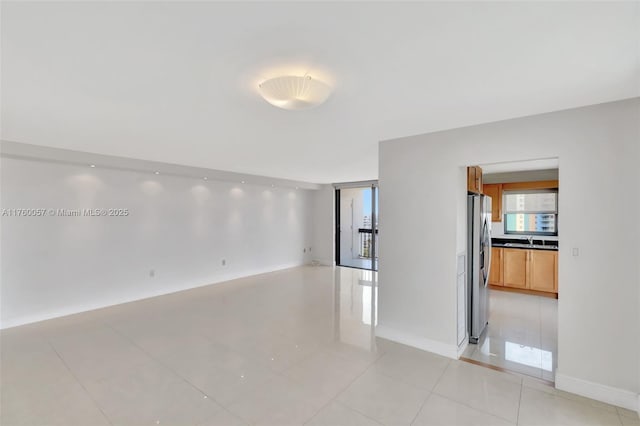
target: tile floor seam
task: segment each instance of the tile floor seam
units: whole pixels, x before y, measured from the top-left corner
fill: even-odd
[[[516,419],[516,425],[519,425],[520,419],[520,411],[522,403],[522,397],[524,385],[524,380],[521,380],[520,393],[518,403],[518,407]]]
[[[328,401],[313,414],[304,424],[306,424],[310,421],[321,411],[329,405],[332,401],[341,402],[337,398],[343,393],[354,383],[368,371],[376,362],[372,363],[358,375],[352,380],[343,388],[339,391]],[[356,409],[345,404],[341,404],[351,409],[368,418],[370,417]]]
[[[212,396],[208,394],[204,391],[192,383],[176,371],[170,366],[166,364],[148,352],[134,341],[116,329],[108,325],[112,330],[123,338],[128,341],[148,356],[155,362],[170,371],[178,377],[184,382],[209,399],[209,398],[217,404],[221,408],[233,417],[242,422],[247,424],[247,422],[230,411],[220,402]]]
[[[451,364],[452,364],[454,360],[449,359],[447,364],[436,381],[432,387],[430,391],[430,393],[434,391],[436,387],[440,382],[444,376],[446,372],[449,368]]]
[[[468,403],[457,400],[445,395],[441,394],[436,391],[434,391],[431,393],[441,397],[449,400],[456,403],[467,407],[472,409],[492,416],[508,422],[513,424],[514,422],[513,421],[501,416],[484,410],[470,405]]]
[[[113,423],[100,404],[95,400],[93,396],[70,368],[67,363],[51,342],[47,341],[47,343],[51,348],[63,364],[69,373],[84,391],[95,406],[98,409],[109,425],[113,426]]]
[[[430,391],[425,399],[420,406],[418,410],[414,416],[409,424],[411,426],[413,426],[414,423],[422,411],[427,402],[433,394],[433,393],[434,392]]]
[[[549,393],[528,385],[523,382],[523,387],[536,391],[545,393],[562,399],[568,401],[589,406],[589,407],[608,412],[613,412],[612,410],[608,410],[602,407],[598,407],[597,405],[593,405],[588,401],[593,401],[597,403],[607,404],[616,409],[615,413],[620,414],[618,410],[617,411],[617,406],[600,401],[592,399],[568,392],[570,395],[574,395],[589,400],[587,401],[576,399],[566,396],[562,393]],[[557,391],[564,392],[557,389],[554,384],[553,386],[550,385],[548,386]]]
[[[567,401],[578,406],[582,406],[605,413],[613,414],[613,411],[600,407],[593,405],[586,401],[577,400],[559,395],[554,393],[550,393],[534,388],[526,386],[531,391],[537,392],[553,398],[558,398],[564,401]],[[615,412],[618,416],[619,421],[622,426],[624,423],[621,418],[619,411],[616,408]],[[596,400],[592,400],[590,401],[601,402]],[[571,394],[574,395],[581,396],[576,394]]]
[[[542,333],[542,301],[540,297],[538,299],[538,321],[539,327],[540,345],[541,350],[542,348],[542,340],[543,342]],[[543,378],[544,377],[544,373],[542,367],[542,358],[541,360],[540,368],[541,378]],[[555,380],[555,372],[554,374],[554,382]],[[552,369],[553,371],[553,367],[552,365]],[[556,356],[557,358],[557,353]],[[552,362],[553,364],[553,359]]]
[[[412,388],[417,390],[424,391],[431,393],[433,391],[419,386],[414,383],[407,381],[407,380],[396,377],[382,371],[377,371],[377,373],[387,378],[392,379],[399,382],[404,385]]]
[[[638,411],[627,409],[628,408],[613,406],[617,408],[616,409],[621,418],[629,418],[635,421],[639,421],[640,419],[640,412]],[[625,410],[633,413],[633,415],[631,416],[624,414]]]
[[[429,391],[429,393],[423,402],[415,415],[411,421],[410,424],[411,426],[415,422],[417,418],[420,414],[430,397],[434,394],[434,390],[444,375],[452,361],[453,360],[448,360],[446,367],[443,369],[438,378],[433,385]]]
[[[385,426],[386,425],[354,408],[349,406],[338,400],[334,398],[322,407],[315,413],[308,420],[303,423],[303,426],[308,424],[316,417],[320,414],[320,412],[330,405],[331,403],[335,403],[351,411],[355,412],[381,426]]]

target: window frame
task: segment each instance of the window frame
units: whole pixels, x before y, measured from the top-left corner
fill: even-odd
[[[559,192],[557,188],[542,188],[538,189],[524,189],[520,190],[516,189],[508,190],[503,191],[503,208],[504,206],[503,219],[504,226],[503,233],[506,235],[517,235],[540,236],[558,236],[558,216]],[[506,208],[507,205],[506,198],[509,194],[538,194],[541,193],[554,193],[556,197],[556,207],[554,211],[549,210],[529,211],[508,211]],[[531,231],[527,232],[515,231],[508,231],[507,224],[507,218],[509,214],[554,214],[554,224],[555,232]]]

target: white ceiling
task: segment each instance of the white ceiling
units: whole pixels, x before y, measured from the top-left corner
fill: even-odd
[[[394,3],[244,3],[166,2],[58,3],[2,2],[2,139],[98,153],[315,182],[363,180],[377,178],[377,142],[386,139],[632,97],[640,95],[640,2]],[[335,92],[324,105],[308,111],[285,111],[274,108],[258,96],[256,82],[291,70],[305,72],[334,84]]]

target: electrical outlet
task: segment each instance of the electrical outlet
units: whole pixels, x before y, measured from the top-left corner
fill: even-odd
[[[221,266],[226,266],[226,259],[222,259],[221,264],[223,265]]]
[[[153,269],[152,268],[149,272],[149,276],[152,278],[155,277],[155,270]]]

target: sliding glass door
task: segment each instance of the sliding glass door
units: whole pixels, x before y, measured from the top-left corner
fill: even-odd
[[[365,186],[352,186],[340,187],[336,189],[336,263],[340,266],[377,270],[378,236],[377,218],[378,214],[378,193],[376,183]]]

